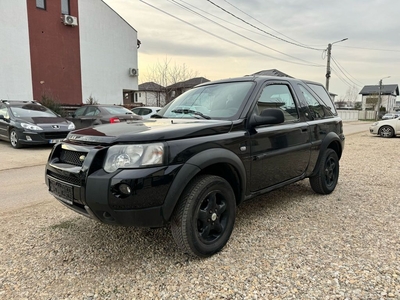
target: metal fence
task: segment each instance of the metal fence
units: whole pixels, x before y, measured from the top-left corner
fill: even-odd
[[[348,121],[367,120],[375,120],[376,113],[375,111],[371,111],[363,110],[365,111],[353,110],[337,110],[338,114],[342,119],[344,121]]]

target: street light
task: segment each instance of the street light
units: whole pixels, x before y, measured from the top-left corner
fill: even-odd
[[[327,62],[326,79],[326,90],[329,91],[329,80],[331,73],[330,65],[331,53],[332,45],[336,43],[342,42],[348,40],[348,38],[344,38],[344,39],[331,43],[328,44],[327,53]]]
[[[379,93],[378,98],[377,109],[376,120],[380,119],[379,118],[379,115],[381,102],[382,86],[382,80],[388,78],[390,78],[390,76],[388,76],[381,78],[379,81]]]

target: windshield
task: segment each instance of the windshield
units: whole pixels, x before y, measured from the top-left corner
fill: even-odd
[[[11,111],[15,117],[57,117],[57,115],[53,112],[47,108],[41,105],[33,104],[26,104],[28,105],[18,106],[12,106],[10,107]]]
[[[253,82],[232,82],[228,83],[222,83],[197,87],[184,93],[175,99],[156,114],[165,118],[187,118],[210,119],[229,119],[239,113],[244,105]]]

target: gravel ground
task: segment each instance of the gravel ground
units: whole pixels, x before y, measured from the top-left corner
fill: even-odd
[[[371,136],[367,132],[347,136],[345,151],[341,161],[341,173],[338,186],[332,195],[322,196],[314,194],[306,180],[270,193],[239,206],[235,228],[228,244],[221,252],[208,259],[189,258],[177,249],[168,228],[150,230],[107,226],[73,213],[50,197],[43,203],[12,212],[0,213],[0,298],[5,299],[400,299],[400,223],[399,219],[400,207],[399,179],[400,169],[398,154],[400,138],[386,139]]]

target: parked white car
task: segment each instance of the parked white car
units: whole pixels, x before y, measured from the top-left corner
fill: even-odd
[[[392,119],[396,118],[400,116],[400,112],[395,112],[397,113],[388,113],[384,115],[383,114],[382,120],[385,120]]]
[[[370,133],[373,134],[380,135],[381,137],[390,138],[395,136],[396,135],[400,135],[400,117],[397,117],[397,118],[379,121],[374,123],[370,126]]]
[[[135,107],[137,108],[133,108],[132,111],[133,112],[138,115],[139,115],[144,119],[149,119],[152,115],[157,113],[161,108],[162,107]]]

